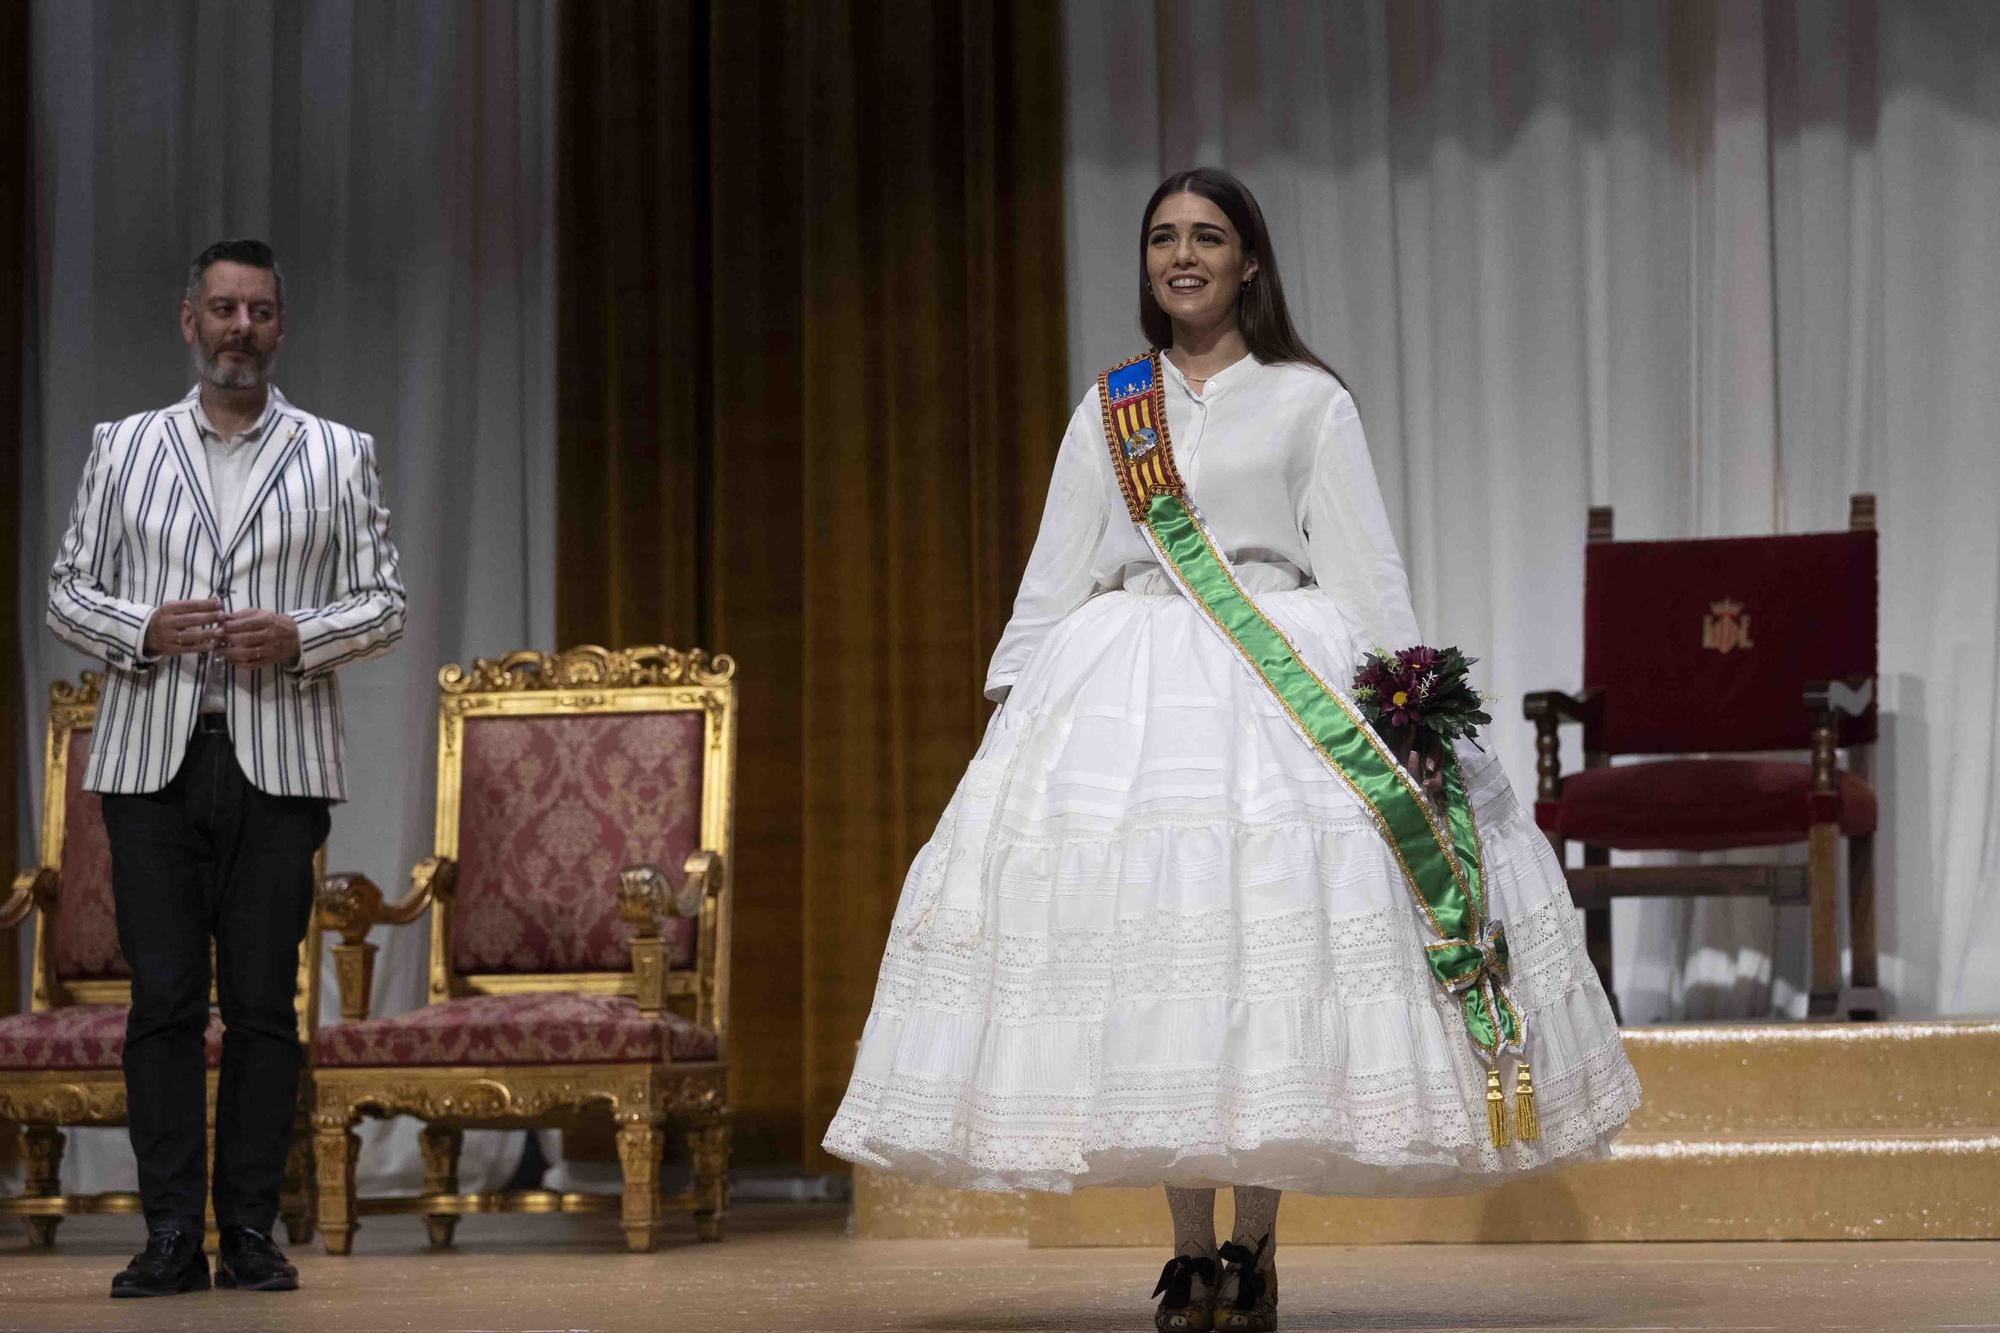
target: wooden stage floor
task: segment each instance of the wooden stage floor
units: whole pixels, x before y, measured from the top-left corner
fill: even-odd
[[[892,1330],[989,1332],[1149,1330],[1149,1291],[1164,1255],[1141,1249],[1031,1250],[1021,1240],[881,1241],[849,1239],[838,1207],[759,1204],[736,1210],[729,1240],[706,1247],[676,1229],[654,1255],[626,1255],[613,1217],[470,1217],[461,1224],[457,1253],[431,1255],[416,1218],[369,1218],[350,1258],[331,1259],[314,1245],[293,1250],[306,1284],[299,1293],[255,1295],[220,1290],[162,1300],[113,1302],[104,1295],[110,1276],[140,1243],[132,1218],[77,1218],[65,1223],[55,1252],[30,1252],[16,1226],[0,1234],[0,1330],[290,1331],[643,1330],[653,1333],[765,1330]],[[1284,1328],[1289,1329],[2000,1329],[2000,1245],[1990,1241],[1316,1247],[1280,1249]]]

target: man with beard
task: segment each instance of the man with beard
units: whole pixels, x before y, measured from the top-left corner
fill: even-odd
[[[123,1062],[148,1245],[112,1282],[113,1296],[151,1296],[206,1289],[204,1077],[212,967],[222,1026],[212,1193],[220,1235],[218,1284],[258,1290],[292,1290],[298,1276],[271,1238],[303,1065],[294,1001],[298,952],[312,906],[313,857],[329,831],[329,805],[345,796],[337,667],[386,651],[400,635],[406,606],[370,436],[293,407],[268,379],[285,335],[284,281],[268,244],[233,239],[209,247],[193,263],[179,317],[198,383],[179,404],[99,425],[49,587],[48,624],[64,642],[104,660],[106,679],[83,785],[103,795],[120,946],[133,977]]]

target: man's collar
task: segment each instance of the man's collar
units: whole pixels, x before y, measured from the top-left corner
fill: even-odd
[[[280,412],[288,403],[275,385],[266,385],[266,404],[257,419],[241,438],[261,444]],[[201,401],[200,388],[198,384],[186,399],[191,405],[193,421],[202,438],[220,441],[225,439],[209,420]]]

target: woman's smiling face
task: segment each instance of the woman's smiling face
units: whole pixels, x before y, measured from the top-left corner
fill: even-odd
[[[1241,288],[1257,271],[1257,259],[1245,255],[1237,232],[1218,205],[1191,191],[1170,195],[1159,204],[1149,224],[1146,241],[1146,270],[1154,299],[1177,327],[1202,330],[1233,316]]]

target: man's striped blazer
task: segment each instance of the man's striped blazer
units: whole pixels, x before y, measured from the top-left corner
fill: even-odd
[[[195,723],[207,670],[228,671],[227,717],[237,759],[252,784],[271,794],[344,799],[342,717],[335,668],[385,651],[401,636],[406,606],[370,436],[292,407],[273,387],[276,418],[257,448],[234,531],[219,532],[205,451],[195,419],[196,392],[170,407],[99,425],[49,587],[48,624],[62,640],[105,661],[106,679],[84,784],[96,792],[137,793],[161,790],[174,778]],[[151,658],[143,650],[146,622],[162,602],[214,596],[229,610],[286,611],[298,624],[302,652],[295,664],[254,670],[232,668],[218,653]]]

